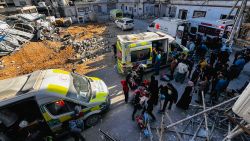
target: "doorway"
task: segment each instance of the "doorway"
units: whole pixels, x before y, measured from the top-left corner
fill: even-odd
[[[187,14],[188,10],[180,9],[179,12],[178,18],[181,19],[185,20],[186,18],[187,20]]]

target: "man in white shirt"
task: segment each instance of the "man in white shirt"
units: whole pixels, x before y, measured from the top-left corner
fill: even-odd
[[[188,71],[188,67],[187,63],[184,62],[186,61],[183,61],[179,63],[177,67],[177,71],[175,79],[176,83],[177,82],[183,83],[185,79],[186,74]]]

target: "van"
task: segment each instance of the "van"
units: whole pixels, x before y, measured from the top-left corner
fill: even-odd
[[[123,17],[123,11],[119,9],[114,9],[110,11],[110,20],[114,21],[118,19]]]
[[[118,35],[117,38],[117,45],[116,43],[117,52],[116,57],[117,55],[117,67],[118,73],[125,74],[126,74],[138,65],[143,64],[148,70],[152,69],[153,65],[154,65],[153,50],[160,51],[162,54],[161,60],[161,64],[162,66],[166,66],[168,62],[169,58],[168,54],[175,48],[180,52],[187,53],[188,49],[185,47],[181,45],[177,44],[173,37],[164,33],[160,32],[143,32],[138,34]]]
[[[43,131],[47,135],[51,135],[57,137],[66,133],[69,121],[77,119],[82,119],[87,127],[94,126],[98,121],[102,113],[108,110],[110,103],[110,99],[108,89],[104,82],[100,79],[95,77],[89,77],[57,69],[50,69],[46,70],[41,70],[25,75],[0,81],[0,140],[26,140],[23,132],[27,131],[31,134]],[[79,116],[75,117],[75,109],[79,109]]]
[[[148,26],[147,30],[153,32],[159,31],[170,35],[174,37],[175,38],[177,43],[182,44],[182,40],[184,31],[187,30],[189,25],[187,20],[178,19],[167,17],[162,17],[155,20]]]

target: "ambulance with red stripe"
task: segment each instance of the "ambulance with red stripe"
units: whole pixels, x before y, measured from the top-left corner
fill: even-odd
[[[190,27],[190,33],[201,35],[204,35],[206,33],[208,37],[213,38],[217,37],[224,38],[228,38],[231,32],[233,24],[234,24],[234,20],[220,19],[222,20],[211,20],[203,18],[194,18],[189,20],[191,26]]]
[[[175,38],[176,42],[181,45],[182,44],[182,40],[184,36],[184,33],[188,31],[189,27],[189,22],[186,20],[179,19],[175,18],[166,17],[162,17],[155,20],[148,26],[147,31],[154,32],[159,31],[167,34]]]
[[[20,124],[27,123],[33,123],[39,121],[39,127],[44,127],[40,131],[45,129],[56,136],[62,134],[66,131],[68,122],[73,119],[79,118],[84,120],[85,125],[88,127],[94,126],[99,120],[102,113],[108,110],[110,103],[110,99],[108,89],[105,83],[101,79],[94,77],[89,77],[57,69],[50,69],[46,70],[41,70],[25,75],[10,79],[0,80],[0,140],[9,139],[10,141],[14,137],[18,137],[22,135]],[[77,108],[81,111],[76,118],[74,113],[76,108]],[[29,128],[24,130],[26,131],[30,129]]]

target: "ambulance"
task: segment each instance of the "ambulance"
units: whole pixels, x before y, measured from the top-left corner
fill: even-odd
[[[187,31],[189,28],[189,22],[186,20],[179,19],[167,17],[162,17],[155,20],[148,26],[147,30],[153,32],[159,31],[170,35],[174,37],[175,38],[177,43],[182,44],[182,39],[184,34],[183,33]]]
[[[124,35],[118,35],[117,38],[117,45],[116,43],[117,52],[116,57],[117,55],[117,69],[119,73],[124,74],[125,74],[131,70],[135,67],[141,65],[139,64],[144,64],[144,66],[148,69],[152,68],[153,64],[153,49],[156,49],[156,51],[160,51],[162,52],[161,63],[163,66],[167,64],[168,57],[168,53],[170,53],[173,48],[171,47],[175,46],[179,51],[184,52],[188,52],[188,49],[183,46],[177,44],[173,37],[164,33],[160,32],[143,32],[143,33]]]
[[[21,141],[23,136],[23,131],[29,131],[31,135],[34,133],[44,130],[53,136],[58,136],[66,132],[70,120],[81,119],[84,121],[86,127],[94,126],[98,121],[102,113],[108,110],[110,103],[110,99],[108,89],[104,82],[100,79],[95,77],[89,77],[57,69],[50,69],[46,70],[41,70],[25,75],[0,81],[0,140],[13,140],[13,138],[20,138]],[[75,111],[77,108],[79,112],[77,118],[75,115]],[[32,124],[32,127],[28,126]],[[42,126],[42,129],[38,128]]]
[[[228,38],[231,32],[234,22],[234,20],[223,19],[214,21],[212,20],[207,19],[203,18],[194,18],[189,20],[190,24],[190,32],[194,33],[192,34],[204,35],[206,33],[208,37],[213,38],[217,37],[224,38]]]

